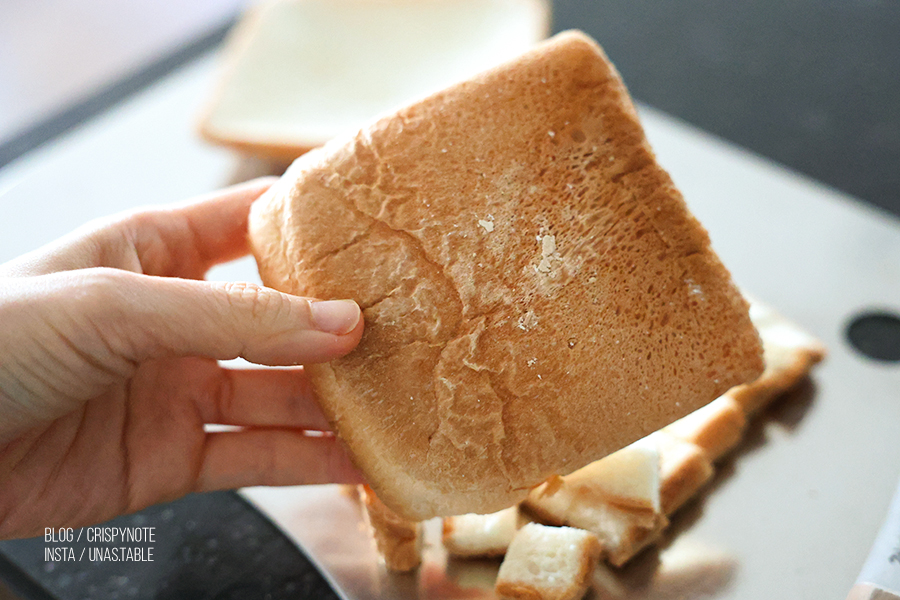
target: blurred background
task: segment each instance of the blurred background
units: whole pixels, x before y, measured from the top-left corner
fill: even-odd
[[[600,40],[637,99],[874,204],[900,214],[900,3],[895,0],[759,0],[737,3],[726,0],[681,0],[673,3],[650,0],[557,0],[554,4],[554,29],[581,28]],[[254,0],[130,0],[5,0],[0,3],[0,166],[81,122],[214,45],[239,12]]]

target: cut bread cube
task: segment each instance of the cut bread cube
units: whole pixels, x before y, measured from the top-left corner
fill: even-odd
[[[359,492],[365,515],[365,519],[380,555],[383,559],[387,569],[396,572],[406,572],[414,570],[421,564],[423,528],[421,523],[403,518],[384,505],[367,485],[359,485]]]
[[[596,535],[601,547],[604,559],[619,567],[645,547],[658,539],[668,522],[664,515],[647,511],[626,510],[603,502],[571,502],[571,497],[563,493],[542,497],[530,496],[523,504],[538,520],[557,526],[569,526],[588,531]]]
[[[826,353],[824,346],[817,340],[761,302],[750,299],[750,316],[763,341],[765,369],[763,373],[756,381],[733,388],[714,401],[664,428],[665,432],[697,445],[705,451],[710,460],[717,461],[739,443],[743,436],[748,417],[754,414],[776,397],[789,389],[807,374],[813,365],[821,361]]]
[[[661,512],[660,469],[660,456],[654,439],[648,437],[622,449],[565,477],[555,478],[533,490],[522,504],[540,520],[556,525],[565,525],[589,531],[597,536],[606,559],[613,564],[621,565],[643,548],[657,539],[668,521]]]
[[[444,518],[442,539],[445,547],[451,555],[459,557],[496,557],[503,556],[520,526],[528,521],[520,513],[517,505],[488,515],[470,514]]]
[[[751,299],[750,318],[757,329],[763,342],[765,369],[761,376],[753,382],[735,387],[727,392],[742,408],[748,416],[755,414],[775,398],[795,385],[807,375],[812,366],[824,359],[827,353],[823,344],[791,321],[761,302]]]
[[[740,443],[747,423],[747,419],[742,406],[727,393],[712,402],[664,428],[663,431],[697,446],[705,452],[710,461],[717,461]]]
[[[200,134],[208,140],[257,155],[289,161],[345,131],[353,131],[376,116],[513,58],[549,34],[549,3],[542,0],[276,0],[250,11],[231,36],[227,49],[226,69],[200,123]]]
[[[610,504],[626,509],[658,513],[660,509],[659,496],[659,452],[657,447],[644,438],[574,472],[566,477],[566,483],[580,496],[595,496],[603,499]]]
[[[600,553],[600,547],[595,535],[575,528],[546,526],[535,523],[530,523],[521,528],[513,540],[499,571],[495,591],[500,598],[522,600],[576,600],[585,594]]]
[[[714,468],[711,460],[703,450],[695,444],[678,438],[664,431],[658,431],[648,437],[653,439],[659,449],[660,463],[660,500],[662,512],[669,517],[710,481],[714,474]]]

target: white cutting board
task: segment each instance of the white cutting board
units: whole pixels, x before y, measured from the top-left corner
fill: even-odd
[[[900,472],[900,364],[878,364],[851,351],[842,337],[848,318],[864,307],[884,307],[900,312],[900,222],[836,192],[704,134],[658,112],[643,109],[644,123],[654,148],[711,235],[714,246],[740,285],[825,341],[832,353],[805,388],[783,400],[752,426],[745,444],[722,468],[712,486],[676,518],[662,551],[648,551],[615,577],[622,598],[842,598],[853,583],[880,524]],[[0,170],[0,246],[0,262],[51,240],[92,218],[146,204],[175,201],[223,186],[233,178],[238,162],[226,152],[203,146],[193,135],[193,121],[213,81],[214,59],[199,61],[80,130]],[[497,563],[447,563],[437,543],[427,547],[425,565],[416,575],[390,576],[383,571],[363,531],[355,503],[337,486],[248,490],[242,493],[313,558],[343,595],[349,598],[488,598]],[[258,280],[252,262],[246,259],[215,270],[214,278]]]

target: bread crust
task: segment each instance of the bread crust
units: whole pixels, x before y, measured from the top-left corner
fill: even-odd
[[[395,511],[411,519],[500,510],[522,499],[530,488],[555,474],[565,475],[636,440],[713,400],[731,387],[754,379],[762,370],[761,347],[743,299],[667,174],[656,163],[623,83],[598,46],[581,33],[563,33],[515,61],[443,91],[301,157],[252,209],[250,237],[264,283],[281,290],[305,296],[357,299],[364,311],[367,327],[360,346],[344,359],[306,367],[325,411],[380,498]]]

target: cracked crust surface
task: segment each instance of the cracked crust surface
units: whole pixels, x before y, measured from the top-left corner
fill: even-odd
[[[655,162],[623,84],[597,45],[580,33],[558,35],[517,60],[430,97],[300,158],[251,210],[251,241],[265,284],[295,294],[325,298],[355,298],[363,308],[367,326],[360,346],[344,359],[307,367],[324,409],[380,498],[395,511],[410,518],[497,511],[522,499],[530,488],[555,474],[567,474],[695,410],[732,387],[755,378],[762,369],[761,347],[744,302],[666,173]]]

